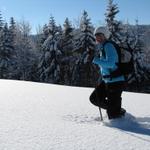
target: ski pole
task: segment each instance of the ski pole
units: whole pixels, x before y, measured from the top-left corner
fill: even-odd
[[[103,118],[101,108],[99,107],[100,116],[100,120],[103,121]]]

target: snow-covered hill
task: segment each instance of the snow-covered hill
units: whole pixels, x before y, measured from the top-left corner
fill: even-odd
[[[125,118],[108,121],[105,111],[103,111],[104,120],[103,124],[99,119],[99,113],[98,109],[90,104],[88,98],[93,89],[91,88],[83,88],[54,85],[19,81],[4,80],[0,80],[0,150],[150,150],[150,95],[146,94],[129,93],[125,92],[123,94],[123,106],[128,112]]]

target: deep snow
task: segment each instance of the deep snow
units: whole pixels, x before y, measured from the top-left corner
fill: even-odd
[[[89,102],[88,98],[93,89],[91,88],[86,88],[72,87],[48,84],[18,81],[4,80],[0,80],[0,150],[150,150],[150,95],[125,92],[123,94],[123,106],[128,112],[124,118],[109,121],[104,110],[102,110],[104,118],[104,122],[100,122],[99,113],[98,109]]]

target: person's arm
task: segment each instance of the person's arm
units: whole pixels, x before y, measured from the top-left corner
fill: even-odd
[[[117,60],[117,53],[115,48],[111,43],[107,43],[104,47],[105,52],[106,56],[106,58],[105,59],[101,59],[97,57],[94,57],[93,62],[93,63],[101,66],[105,68],[113,68]]]

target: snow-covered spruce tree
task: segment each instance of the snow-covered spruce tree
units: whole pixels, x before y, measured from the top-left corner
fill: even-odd
[[[1,12],[0,10],[0,31],[2,31],[4,24],[4,23]]]
[[[39,52],[42,52],[42,46],[45,40],[48,38],[49,34],[48,26],[46,23],[43,27],[41,32],[37,34],[37,39],[36,46]]]
[[[17,32],[16,23],[13,17],[10,18],[9,31],[9,39],[12,50],[12,54],[11,69],[10,78],[15,79],[16,78],[15,75],[16,77],[15,71],[17,68],[17,60],[16,62],[17,58],[16,45],[16,38]]]
[[[114,5],[113,0],[108,0],[108,4],[105,15],[106,17],[106,27],[109,29],[110,33],[110,38],[108,38],[118,43],[122,42],[121,41],[121,37],[122,33],[121,34],[122,28],[121,26],[122,24],[120,21],[116,20],[116,16],[119,12],[119,10],[117,4],[115,4]]]
[[[3,43],[4,43],[3,40],[4,40],[3,24],[4,25],[4,23],[2,19],[2,16],[0,11],[0,57],[2,57],[1,54],[2,53],[4,48],[3,48]],[[2,78],[3,77],[3,73],[2,70],[0,70],[0,78]],[[0,61],[1,62],[1,60]],[[0,58],[1,59],[1,58]],[[1,67],[0,67],[1,68]]]
[[[1,14],[1,10],[0,13],[0,50],[4,49],[3,48],[3,44],[2,40],[3,36],[3,32],[4,22]]]
[[[145,81],[150,79],[150,76],[148,70],[146,70],[145,58],[146,58],[145,54],[144,53],[144,41],[142,33],[140,31],[140,26],[138,24],[138,20],[136,20],[136,29],[134,33],[135,40],[134,43],[133,49],[134,63],[135,73],[135,77],[137,85],[137,87],[140,87],[140,84],[144,82]]]
[[[133,90],[134,88],[133,86],[132,88],[132,83],[135,82],[136,78],[135,65],[136,67],[134,57],[134,50],[136,38],[136,35],[135,35],[133,26],[130,25],[128,21],[127,22],[127,23],[123,25],[123,29],[124,27],[122,34],[123,32],[122,40],[120,44],[121,48],[122,47],[124,48],[121,50],[125,49],[129,51],[132,55],[134,63],[134,70],[133,72],[129,77],[128,85],[127,90]]]
[[[0,49],[2,49],[2,42],[3,30],[4,23],[2,18],[1,11],[0,13]]]
[[[43,52],[41,57],[40,60],[38,67],[39,72],[40,76],[40,81],[44,82],[55,83],[59,83],[60,79],[60,59],[61,52],[58,48],[58,44],[59,34],[58,27],[57,27],[55,22],[54,17],[51,16],[49,21],[48,28],[48,33],[49,33],[48,37],[44,42],[42,48],[43,46]]]
[[[73,85],[82,86],[91,86],[95,85],[94,79],[96,78],[95,75],[96,75],[93,64],[91,62],[93,56],[95,43],[95,39],[93,33],[93,28],[91,24],[91,20],[92,19],[88,18],[88,15],[86,11],[84,11],[81,18],[80,23],[80,33],[77,35],[75,43],[75,50],[77,54],[77,59],[74,66],[73,70],[72,79],[72,83]]]
[[[7,23],[6,22],[2,31],[1,29],[0,44],[1,42],[0,51],[0,78],[8,78],[10,77],[11,69],[11,62],[13,50],[10,39],[10,36]]]
[[[62,50],[65,56],[70,56],[72,54],[73,46],[73,28],[71,24],[71,23],[67,17],[63,25],[64,26],[63,31],[63,40],[62,47],[63,49]]]
[[[16,23],[13,17],[11,17],[10,20],[9,30],[11,38],[12,43],[16,44],[15,43],[16,31]]]
[[[35,63],[36,57],[35,53],[33,52],[33,48],[32,43],[30,38],[30,34],[31,30],[30,25],[29,23],[23,20],[22,22],[18,23],[17,27],[16,44],[17,61],[17,63],[16,76],[17,79],[26,80],[31,80],[32,75],[32,71],[34,63]]]
[[[67,17],[63,25],[64,29],[63,27],[62,41],[61,44],[62,54],[61,65],[62,79],[62,83],[66,85],[70,85],[71,83],[72,67],[74,63],[73,54],[73,45],[74,41],[73,43],[74,37],[73,32],[74,30],[71,23]]]

